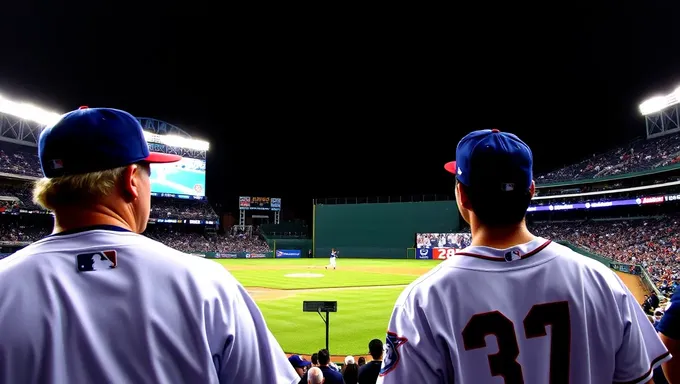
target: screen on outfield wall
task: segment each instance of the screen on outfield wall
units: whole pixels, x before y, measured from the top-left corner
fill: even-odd
[[[416,233],[416,252],[415,257],[418,259],[425,259],[444,260],[455,255],[457,250],[465,248],[469,246],[471,242],[471,233]]]
[[[448,248],[461,249],[470,245],[471,241],[471,233],[416,233],[416,248]]]
[[[188,158],[183,158],[179,162],[166,164],[151,164],[151,191],[153,196],[170,197],[188,197],[201,198],[205,196],[205,182],[206,164],[204,160]]]

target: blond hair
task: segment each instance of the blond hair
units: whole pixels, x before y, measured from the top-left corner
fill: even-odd
[[[109,195],[114,192],[116,187],[126,168],[126,166],[112,169],[82,174],[65,176],[52,178],[43,178],[36,181],[33,190],[33,201],[37,204],[49,210],[53,211],[59,208],[87,204]]]

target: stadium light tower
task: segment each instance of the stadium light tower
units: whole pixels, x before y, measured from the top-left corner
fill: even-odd
[[[671,93],[667,95],[651,97],[639,105],[640,112],[645,118],[647,139],[658,137],[678,132],[680,132],[680,86]]]

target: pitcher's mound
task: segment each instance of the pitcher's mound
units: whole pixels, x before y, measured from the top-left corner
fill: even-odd
[[[323,274],[313,273],[291,273],[293,274],[288,274],[284,275],[285,277],[294,278],[319,278],[324,276]]]

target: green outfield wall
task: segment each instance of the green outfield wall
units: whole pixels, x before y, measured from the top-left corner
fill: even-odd
[[[329,256],[331,248],[340,249],[340,257],[359,258],[406,258],[406,249],[414,246],[416,232],[427,233],[456,232],[459,228],[459,217],[456,201],[435,201],[388,203],[340,204],[314,204],[313,243],[313,251],[316,258]]]

